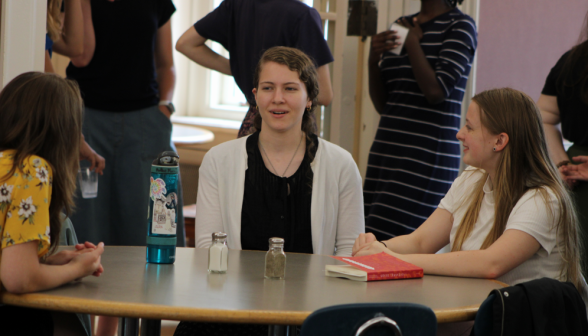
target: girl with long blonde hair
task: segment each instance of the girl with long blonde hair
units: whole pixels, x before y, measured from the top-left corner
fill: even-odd
[[[357,256],[385,252],[423,268],[426,274],[497,279],[510,285],[544,277],[572,282],[581,293],[583,285],[580,260],[580,242],[578,238],[578,223],[573,203],[553,162],[549,157],[540,112],[533,100],[524,93],[511,89],[496,89],[482,92],[474,97],[467,113],[466,122],[456,136],[463,144],[463,161],[470,166],[456,179],[436,210],[414,233],[379,242],[370,234],[358,236],[352,252]],[[450,253],[434,254],[448,243],[452,249]]]

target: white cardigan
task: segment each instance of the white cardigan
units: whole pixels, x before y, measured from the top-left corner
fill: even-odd
[[[365,231],[362,185],[360,174],[350,154],[338,146],[319,138],[319,143],[316,155],[311,165],[313,176],[311,211],[311,222],[312,242],[314,254],[350,256],[355,239]],[[209,247],[212,239],[211,234],[219,231],[226,232],[228,236],[228,247],[232,249],[241,249],[241,218],[247,162],[246,143],[247,136],[215,146],[205,155],[199,171],[195,235],[196,247],[204,248]]]

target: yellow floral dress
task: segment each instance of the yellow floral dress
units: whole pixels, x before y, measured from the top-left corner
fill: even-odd
[[[50,246],[49,205],[51,200],[52,182],[52,172],[48,163],[40,157],[32,155],[24,160],[22,166],[17,168],[11,176],[7,176],[13,165],[14,150],[0,151],[0,235],[1,239],[0,250],[1,257],[1,250],[12,245],[34,241],[38,242],[38,256],[42,257],[47,253]]]

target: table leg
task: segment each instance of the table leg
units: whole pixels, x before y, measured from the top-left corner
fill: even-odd
[[[269,325],[269,329],[268,336],[295,336],[295,334],[296,326],[280,325]]]
[[[121,317],[119,319],[118,336],[138,336],[139,328],[139,319],[135,318],[125,318]]]
[[[160,336],[161,332],[161,320],[145,319],[141,319],[141,331],[140,335],[143,336]]]

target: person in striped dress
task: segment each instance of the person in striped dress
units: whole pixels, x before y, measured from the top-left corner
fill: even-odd
[[[456,135],[460,127],[461,104],[477,45],[477,34],[474,20],[455,7],[463,0],[422,0],[420,13],[400,18],[397,22],[410,29],[399,56],[388,51],[399,45],[395,31],[382,32],[372,38],[369,60],[369,91],[373,104],[381,116],[378,129],[369,155],[364,190],[366,231],[374,233],[379,240],[411,233],[429,217],[449,189],[459,172],[460,150]]]

